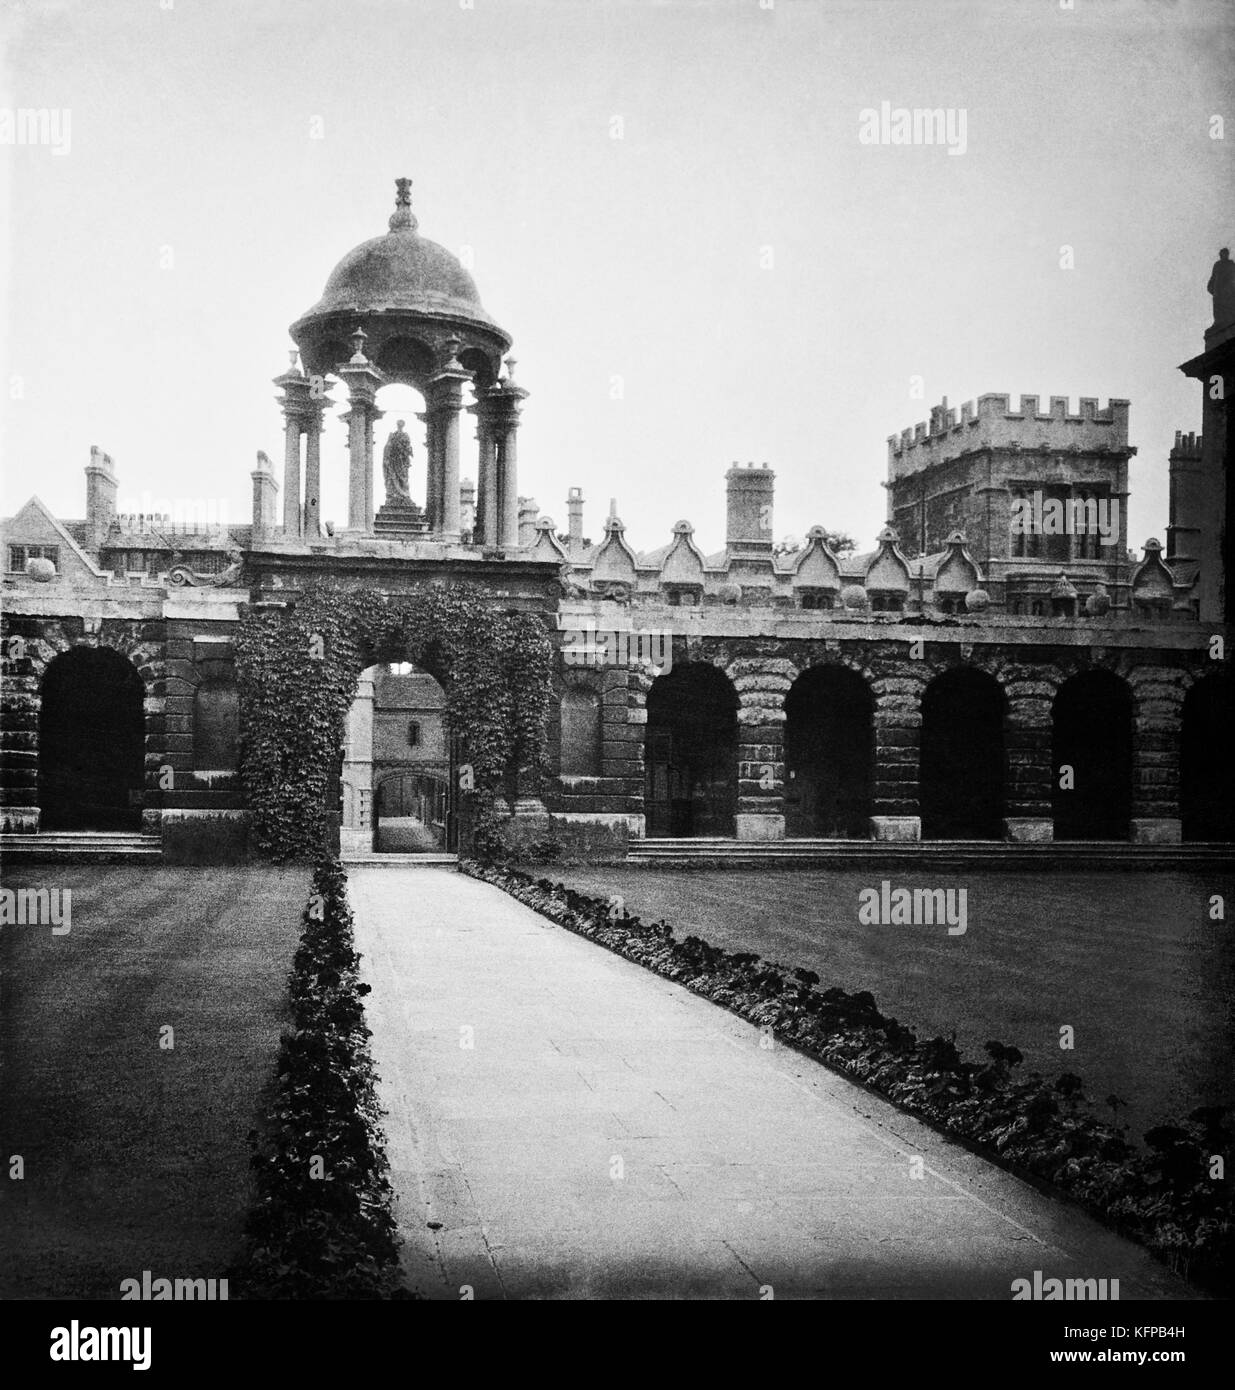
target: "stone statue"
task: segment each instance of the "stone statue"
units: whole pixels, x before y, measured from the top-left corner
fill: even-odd
[[[391,433],[386,443],[383,456],[383,466],[387,504],[397,504],[410,499],[409,482],[409,472],[412,456],[411,441],[404,428],[405,421],[399,420],[395,431]]]
[[[1214,264],[1207,288],[1213,298],[1214,320],[1214,327],[1224,327],[1235,322],[1235,262],[1231,262],[1229,248],[1222,248],[1219,253],[1219,258]]]

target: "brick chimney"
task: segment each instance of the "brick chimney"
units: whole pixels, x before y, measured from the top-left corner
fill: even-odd
[[[470,479],[464,479],[460,484],[460,528],[461,534],[475,536],[477,520],[476,511],[476,488],[474,482]]]
[[[118,486],[111,457],[92,444],[89,464],[84,469],[87,479],[87,523],[91,549],[97,554],[106,539],[116,515],[116,501]]]
[[[1167,527],[1167,560],[1184,559],[1199,560],[1201,556],[1201,539],[1206,520],[1207,500],[1204,494],[1204,476],[1202,466],[1203,438],[1195,434],[1176,431],[1174,445],[1169,452],[1169,523]]]
[[[520,547],[528,547],[534,545],[536,541],[536,524],[539,514],[539,507],[535,500],[530,498],[519,498],[518,542]]]
[[[758,468],[750,462],[744,468],[735,462],[726,475],[727,489],[727,517],[726,544],[731,555],[771,557],[773,545],[773,502],[775,474],[765,462]]]
[[[568,553],[573,556],[579,553],[583,548],[583,513],[584,499],[581,487],[570,487],[566,501],[568,521]]]
[[[257,467],[251,472],[252,486],[252,534],[254,540],[271,535],[277,526],[277,501],[279,486],[273,472],[269,457],[262,451],[257,452]]]

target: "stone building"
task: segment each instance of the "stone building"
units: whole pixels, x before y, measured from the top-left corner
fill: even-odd
[[[1117,840],[1158,845],[1232,838],[1232,711],[1222,573],[1231,507],[1225,480],[1234,317],[1224,257],[1211,279],[1216,318],[1201,355],[1182,369],[1204,384],[1203,435],[1180,434],[1171,453],[1168,540],[1128,551],[1129,402],[1019,399],[989,394],[955,412],[943,401],[927,421],[888,440],[888,522],[869,552],[837,550],[823,524],[810,527],[795,547],[774,546],[775,472],[765,464],[729,468],[724,547],[705,553],[685,520],[659,548],[635,550],[612,504],[598,542],[585,539],[583,484],[569,489],[564,532],[518,489],[518,423],[527,393],[515,380],[510,337],[485,311],[473,280],[452,255],[421,235],[402,179],[388,230],[342,258],[316,304],[290,326],[295,352],[277,379],[285,435],[280,471],[259,452],[245,525],[152,509],[118,515],[116,465],[97,447],[89,454],[85,521],[58,520],[36,497],[3,524],[4,692],[0,790],[5,848],[30,853],[84,833],[99,850],[201,860],[243,852],[245,831],[233,641],[245,605],[287,605],[315,579],[406,595],[429,583],[473,581],[503,606],[541,612],[559,643],[548,780],[516,805],[509,833],[619,858],[638,842],[830,840]],[[389,664],[366,670],[348,724],[341,780],[341,845],[346,854],[454,849],[454,753],[437,686],[427,673]],[[321,439],[339,386],[347,395],[348,524],[335,527],[321,516]],[[397,381],[423,398],[421,449],[399,421],[376,457],[380,390]],[[475,453],[465,459],[461,415],[474,420]]]

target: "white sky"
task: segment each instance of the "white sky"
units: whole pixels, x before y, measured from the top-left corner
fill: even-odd
[[[396,175],[410,175],[421,232],[455,252],[470,246],[483,303],[514,338],[520,383],[530,391],[520,442],[520,487],[564,528],[566,487],[584,487],[586,533],[596,538],[612,495],[637,549],[656,547],[685,516],[708,551],[724,541],[724,472],[732,460],[767,462],[777,471],[777,537],[819,522],[870,543],[885,514],[886,437],[924,418],[943,393],[953,406],[987,391],[1132,399],[1132,540],[1165,532],[1166,456],[1176,428],[1199,429],[1199,390],[1176,367],[1200,350],[1211,307],[1204,286],[1218,248],[1231,242],[1235,6],[1223,0],[1074,0],[791,0],[694,4],[676,0],[397,0],[94,0],[9,2],[2,107],[70,108],[71,152],[0,146],[4,200],[0,383],[21,377],[21,399],[1,390],[4,514],[36,492],[62,517],[84,516],[84,465],[93,442],[116,458],[122,501],[193,496],[247,521],[254,451],[264,447],[281,471],[281,426],[271,381],[286,366],[287,326],[317,299],[332,265],[354,244],[385,231]],[[968,150],[860,145],[859,110],[882,102],[966,110]],[[345,426],[333,420],[324,443],[324,516],[345,519]],[[391,389],[377,445],[405,406]],[[414,486],[424,479],[420,426],[416,423]],[[1212,114],[1226,117],[1227,140],[1209,138]],[[1075,270],[1058,268],[1062,245],[1074,247]],[[925,377],[925,400],[910,399],[912,375]],[[463,475],[475,475],[469,429]]]

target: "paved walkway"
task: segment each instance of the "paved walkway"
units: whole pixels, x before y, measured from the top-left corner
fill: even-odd
[[[786,1048],[761,1048],[759,1030],[709,1002],[554,925],[492,887],[446,869],[355,869],[349,875],[359,945],[373,993],[367,999],[409,1282],[430,1298],[527,1298],[745,1298],[841,1298],[1010,1298],[1011,1280],[1022,1277],[1118,1278],[1120,1298],[1188,1298],[1189,1291],[1141,1251]]]

